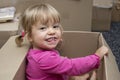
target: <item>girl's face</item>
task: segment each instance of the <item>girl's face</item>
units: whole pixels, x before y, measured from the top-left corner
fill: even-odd
[[[32,30],[31,37],[29,37],[29,41],[32,43],[33,47],[33,49],[49,49],[47,50],[52,49],[54,49],[60,41],[61,39],[62,32],[59,24],[55,23],[57,24],[49,24],[49,26],[45,25],[41,25],[39,24],[32,26]]]

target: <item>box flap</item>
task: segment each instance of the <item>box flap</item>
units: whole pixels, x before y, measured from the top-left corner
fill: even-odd
[[[64,31],[63,38],[63,44],[60,51],[61,55],[70,57],[74,57],[85,56],[89,54],[94,53],[97,48],[98,42],[99,33],[97,32],[88,32],[84,31],[86,32],[82,31]]]
[[[1,49],[0,52],[0,64],[1,62],[0,67],[0,80],[13,80],[13,78],[14,78],[16,73],[17,73],[18,70],[26,55],[26,53],[28,49],[29,48],[27,44],[25,44],[21,47],[17,47],[16,43],[15,42],[15,37],[17,36],[12,36],[14,37],[10,37],[10,38]],[[22,71],[22,72],[23,73],[25,70]],[[21,78],[19,79],[21,80]],[[17,78],[16,80],[18,80]]]
[[[106,45],[109,49],[108,55],[106,56],[104,56],[104,61],[105,73],[106,79],[104,80],[116,80],[120,79],[120,74],[117,64],[115,60],[115,58],[110,48],[103,37],[101,33],[99,40],[101,44]]]

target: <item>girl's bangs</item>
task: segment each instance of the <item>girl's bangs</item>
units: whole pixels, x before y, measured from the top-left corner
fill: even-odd
[[[39,21],[41,23],[39,24],[47,25],[49,22],[54,24],[55,23],[60,23],[60,17],[58,13],[54,12],[45,12],[47,13],[43,12],[43,14],[41,11],[41,15],[39,12],[36,16],[36,21]],[[39,16],[39,17],[38,18],[38,16]]]

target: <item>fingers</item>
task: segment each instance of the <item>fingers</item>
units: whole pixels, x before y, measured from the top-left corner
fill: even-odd
[[[88,73],[83,75],[82,75],[80,80],[87,80],[89,78],[89,74]]]
[[[108,48],[106,46],[102,46],[101,49],[101,51],[102,49],[105,54],[108,53]]]
[[[102,59],[104,55],[108,54],[108,48],[105,46],[103,46],[98,49],[97,50],[95,54],[99,56],[100,58],[101,59]]]
[[[79,76],[75,76],[70,79],[71,80],[97,80],[97,75],[96,71],[93,71],[91,76],[90,77],[89,73],[87,73],[83,75]]]
[[[89,78],[89,74],[88,73],[80,76],[75,76],[71,79],[74,80],[87,80]]]
[[[91,76],[90,79],[91,80],[97,80],[96,73],[97,72],[93,71]]]

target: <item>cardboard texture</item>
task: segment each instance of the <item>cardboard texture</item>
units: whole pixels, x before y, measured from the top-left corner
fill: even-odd
[[[0,23],[0,48],[3,46],[10,36],[13,36],[17,34],[18,28],[18,22],[8,22],[6,23]]]
[[[100,45],[104,45],[108,46],[109,50],[109,52],[108,56],[104,56],[104,58],[102,62],[101,60],[101,65],[97,71],[97,80],[119,80],[120,78],[120,73],[119,71],[112,52],[111,51],[109,47],[105,41],[101,33],[95,32],[90,32],[72,31],[65,31],[63,37],[63,44],[59,50],[60,50],[61,55],[70,57],[79,57],[86,56],[86,55],[94,53],[98,47],[102,46]],[[28,50],[29,46],[26,39],[25,39],[22,47],[17,47],[14,41],[16,36],[12,36],[2,48],[1,47],[0,54],[0,80],[25,80],[25,57]]]
[[[93,3],[93,7],[92,22],[92,31],[109,31],[110,30],[111,20],[111,16],[113,4],[112,0],[94,0]]]
[[[111,22],[111,16],[112,8],[106,9],[107,8],[103,8],[93,7],[93,11],[92,24],[92,31],[109,31],[110,30]]]
[[[1,62],[0,67],[0,80],[25,80],[25,59],[26,53],[29,47],[27,46],[29,45],[23,44],[26,46],[21,47],[17,47],[15,43],[15,37],[17,36],[12,36],[14,37],[10,37],[10,38],[1,49],[0,52],[0,64]]]
[[[120,22],[120,0],[119,3],[117,1],[114,5],[112,11],[112,21],[115,22]]]
[[[85,31],[91,31],[92,12],[92,8],[93,0],[87,0],[89,1],[85,0],[0,0],[0,7],[13,6],[16,8],[16,13],[20,13],[24,11],[24,9],[25,9],[29,6],[35,4],[44,3],[48,3],[50,4],[57,9],[60,13],[62,18],[61,22],[63,26],[66,26],[62,28],[64,28],[64,30],[73,30],[82,31],[80,30]]]

